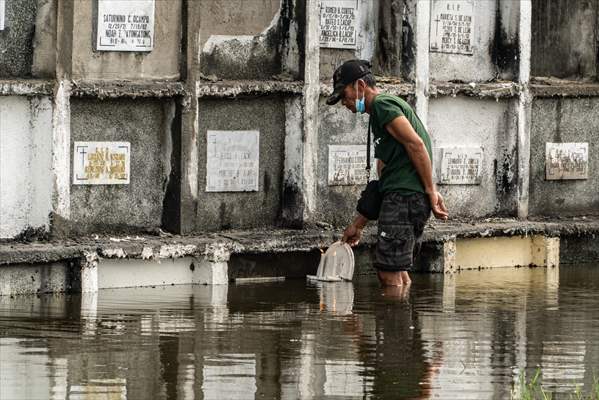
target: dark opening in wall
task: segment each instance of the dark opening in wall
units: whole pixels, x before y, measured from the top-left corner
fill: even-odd
[[[564,79],[581,80],[597,80],[597,73],[598,43],[597,39],[599,0],[580,0],[576,1],[566,0],[532,0],[532,76],[551,76]]]

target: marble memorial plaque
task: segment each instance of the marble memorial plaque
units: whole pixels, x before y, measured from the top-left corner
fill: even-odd
[[[441,167],[441,171],[439,180],[439,184],[445,184],[449,185],[453,184],[472,185],[476,185],[481,183],[481,174],[483,159],[483,149],[480,147],[448,147],[442,148]]]
[[[4,30],[5,26],[5,7],[6,1],[4,0],[0,0],[0,30]]]
[[[130,142],[75,142],[73,156],[73,184],[78,185],[107,185],[130,184]]]
[[[259,191],[259,131],[207,131],[207,169],[206,192],[228,192]]]
[[[362,145],[328,145],[328,184],[331,186],[367,184],[366,163],[366,144]],[[376,179],[376,171],[373,146],[371,149],[371,179]]]
[[[356,49],[357,45],[358,2],[358,0],[322,0],[320,11],[320,47],[330,48],[351,49]]]
[[[154,26],[155,20],[154,14],[155,8],[155,0],[98,0],[97,45],[96,49],[100,51],[114,51],[145,52],[152,51],[153,47]]]
[[[546,169],[546,180],[565,180],[588,179],[588,143],[546,143],[546,159],[545,163]]]
[[[474,21],[474,4],[473,0],[433,0],[432,4],[430,30],[430,51],[433,52],[473,55],[472,45],[474,41],[473,35]]]

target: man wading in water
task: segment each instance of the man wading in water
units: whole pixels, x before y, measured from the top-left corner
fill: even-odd
[[[334,74],[334,92],[327,100],[327,104],[332,105],[340,100],[345,107],[354,113],[368,113],[374,137],[375,153],[379,183],[378,189],[383,198],[378,221],[378,233],[374,264],[380,281],[383,286],[398,286],[411,283],[409,273],[413,264],[414,250],[418,248],[425,225],[432,211],[436,218],[446,220],[448,215],[442,196],[438,193],[433,182],[432,169],[431,141],[426,129],[410,106],[401,98],[379,92],[370,69],[370,62],[362,60],[349,60],[338,67]],[[357,245],[361,237],[363,229],[369,220],[359,212],[353,223],[345,229],[342,240],[353,246]]]

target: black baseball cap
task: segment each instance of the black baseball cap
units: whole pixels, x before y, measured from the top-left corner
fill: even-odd
[[[363,77],[371,72],[371,64],[369,61],[365,60],[352,59],[344,62],[343,64],[336,69],[333,75],[333,93],[326,101],[327,105],[332,105],[336,103],[341,99],[344,88],[349,84]]]

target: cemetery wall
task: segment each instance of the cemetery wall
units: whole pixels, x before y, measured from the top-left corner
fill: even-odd
[[[332,72],[343,60],[356,57],[372,61],[381,90],[400,95],[412,104],[433,136],[435,178],[453,217],[473,219],[501,216],[515,217],[599,214],[597,134],[597,42],[599,0],[541,2],[537,1],[297,0],[218,1],[144,0],[141,10],[127,10],[127,1],[0,0],[0,104],[18,111],[0,120],[3,163],[2,182],[3,238],[13,238],[24,232],[51,229],[53,234],[164,229],[178,233],[272,226],[299,227],[318,222],[340,226],[352,219],[356,200],[363,186],[367,116],[355,116],[339,105],[330,107],[323,103],[330,93]],[[553,172],[547,177],[547,143],[574,143],[566,153],[553,151]],[[49,176],[30,173],[23,183],[13,180],[20,165],[49,172]],[[580,159],[589,175],[580,177]],[[586,143],[587,159],[578,155]],[[13,155],[15,146],[26,150]]]
[[[285,100],[279,96],[269,96],[256,99],[246,98],[233,101],[228,99],[202,99],[200,103],[198,153],[198,196],[196,222],[198,231],[269,226],[275,226],[280,215],[282,187],[285,137]],[[242,173],[237,178],[232,174],[237,165],[241,165]],[[227,131],[235,136],[230,138],[225,137]]]
[[[52,108],[50,100],[46,97],[33,97],[5,96],[0,99],[0,238],[8,238],[20,235],[25,236],[37,233],[43,234],[49,229],[53,187],[51,168],[52,148],[52,137],[47,133],[51,131],[52,119]]]
[[[597,44],[599,40],[599,2],[595,0],[585,0],[573,2],[566,0],[558,0],[549,2],[542,0],[532,0],[532,6],[534,11],[532,22],[532,75],[537,76],[551,76],[566,79],[596,79],[597,75],[598,57]]]
[[[73,79],[103,79],[107,80],[142,79],[178,79],[180,75],[180,70],[182,35],[182,0],[155,1],[153,32],[153,38],[146,41],[152,45],[152,51],[147,51],[145,47],[139,47],[144,51],[108,51],[109,47],[102,51],[96,49],[98,30],[96,20],[98,16],[98,1],[76,1],[72,3],[72,14],[68,14],[64,18],[72,18],[72,35],[67,32],[72,38],[72,58],[71,67]],[[104,15],[108,18],[99,31],[111,30],[116,32],[120,29],[109,29],[116,25],[126,24],[119,18],[109,18],[113,16],[122,15],[121,10],[115,10],[107,8]],[[130,36],[132,32],[145,32],[150,25],[142,17],[139,21],[128,26],[133,29],[126,30]],[[108,35],[102,39],[106,42],[113,37]],[[128,34],[122,32],[121,36]],[[139,25],[148,25],[143,27]]]
[[[513,100],[476,99],[465,97],[443,97],[431,100],[429,106],[429,131],[433,139],[433,157],[436,181],[440,191],[451,206],[451,215],[465,217],[478,217],[502,215],[514,215],[516,211],[515,187],[517,180],[516,140],[517,132],[516,105]],[[463,181],[459,184],[451,184],[460,178],[450,176],[455,168],[459,174],[470,169],[472,181]],[[461,154],[470,156],[473,163],[463,162],[449,162]],[[448,163],[443,163],[444,157]]]
[[[531,134],[530,213],[537,216],[548,215],[557,216],[597,214],[599,210],[599,133],[599,98],[536,98],[533,104]],[[561,159],[569,163],[563,167],[552,166],[547,153],[552,149],[546,143],[588,144],[587,151],[578,147],[562,149],[564,155]],[[572,172],[566,179],[557,179],[560,172]],[[552,177],[556,180],[547,180]]]
[[[171,128],[175,114],[175,106],[174,101],[150,99],[122,99],[102,100],[90,98],[78,98],[71,101],[71,145],[73,157],[71,161],[72,181],[70,193],[70,207],[71,211],[69,228],[71,232],[108,232],[158,229],[161,225],[163,209],[163,203],[170,175],[172,144]],[[83,151],[88,152],[85,166],[89,166],[90,155],[94,149],[78,147],[86,142],[126,142],[130,144],[129,155],[130,171],[129,183],[103,184],[76,184],[77,178],[86,174],[81,167]],[[116,165],[108,160],[102,160],[101,165]]]
[[[447,81],[477,82],[494,80],[499,77],[506,79],[513,79],[514,68],[517,64],[517,31],[513,31],[517,24],[518,16],[513,10],[518,10],[517,2],[476,1],[472,3],[460,1],[456,2],[431,2],[430,51],[430,76],[432,80]],[[470,40],[464,40],[465,44],[443,43],[444,33],[447,29],[443,25],[455,23],[453,31],[458,30],[457,34],[470,35]],[[510,48],[514,49],[511,62],[501,66],[497,58]],[[448,4],[451,9],[447,9]]]
[[[291,80],[300,79],[299,72],[301,37],[299,30],[298,20],[303,12],[304,2],[259,0],[251,2],[226,2],[208,1],[199,3],[200,49],[200,67],[202,75],[209,80],[226,79],[233,80],[248,79],[270,80],[268,79]],[[285,61],[286,54],[294,54],[288,66]]]

